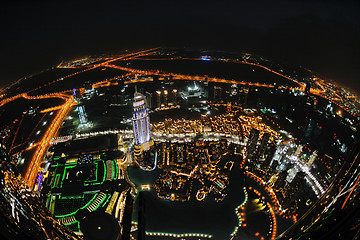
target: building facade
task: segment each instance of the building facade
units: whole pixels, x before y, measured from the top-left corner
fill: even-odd
[[[148,112],[148,110],[146,106],[146,100],[145,96],[138,92],[135,92],[134,96],[133,109],[133,128],[135,140],[135,144],[138,145],[142,145],[150,141],[150,122]]]

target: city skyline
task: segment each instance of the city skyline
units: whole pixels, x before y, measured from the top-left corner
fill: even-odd
[[[2,165],[6,184],[12,187],[15,197],[26,184],[13,168],[15,164],[31,189],[40,194],[40,199],[57,220],[80,235],[88,233],[83,224],[94,216],[106,217],[129,234],[131,227],[138,230],[130,236],[140,239],[143,233],[149,238],[165,236],[170,238],[239,239],[246,235],[260,239],[274,239],[282,234],[283,238],[304,233],[295,229],[305,225],[311,230],[317,223],[307,222],[309,213],[322,217],[331,208],[330,217],[336,218],[339,205],[349,213],[348,224],[331,230],[346,235],[356,234],[345,230],[349,224],[355,228],[356,212],[347,206],[355,202],[358,192],[357,176],[358,158],[353,157],[360,117],[358,98],[345,89],[314,74],[311,70],[281,65],[251,54],[226,55],[222,52],[198,51],[187,49],[152,48],[120,55],[78,59],[61,63],[56,68],[32,77],[32,85],[22,80],[7,90],[0,104],[2,113],[11,118],[0,118],[2,122],[1,138],[13,161]],[[144,201],[132,201],[141,195],[149,205],[147,215],[143,213]],[[28,194],[15,206],[29,205]],[[15,217],[24,213],[17,212],[6,217]]]
[[[61,3],[33,2],[17,2],[7,1],[2,9],[1,22],[5,37],[1,39],[2,53],[0,82],[3,86],[28,75],[36,73],[65,61],[79,56],[98,55],[105,53],[145,47],[166,46],[190,47],[251,53],[271,59],[309,68],[329,79],[334,80],[359,92],[359,83],[358,58],[360,50],[358,44],[360,37],[359,3],[355,1],[294,1],[290,3],[285,1],[257,1],[221,4],[215,1],[200,1],[195,3],[187,1],[168,3],[164,0],[138,4],[130,2],[99,4],[93,1],[78,1],[74,3],[67,1]]]

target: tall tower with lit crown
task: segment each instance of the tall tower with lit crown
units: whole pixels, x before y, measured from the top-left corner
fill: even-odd
[[[135,89],[134,99],[133,106],[133,129],[135,141],[134,152],[134,159],[138,164],[140,168],[147,171],[151,171],[155,169],[157,164],[157,153],[153,147],[154,143],[150,135],[150,121],[146,101],[146,97],[137,91],[136,87]]]
[[[150,122],[148,112],[148,110],[146,106],[146,100],[145,96],[140,93],[136,91],[135,92],[134,96],[133,109],[133,128],[135,140],[135,144],[138,145],[142,145],[150,141]]]

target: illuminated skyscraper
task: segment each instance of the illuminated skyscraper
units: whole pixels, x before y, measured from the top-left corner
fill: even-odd
[[[134,152],[134,159],[138,164],[140,168],[147,171],[151,171],[155,169],[157,164],[157,155],[156,151],[154,151],[153,147],[154,143],[150,136],[150,123],[148,111],[146,103],[146,97],[140,93],[135,89],[134,99],[133,106],[133,128],[135,141]]]
[[[314,151],[310,157],[309,161],[307,162],[307,166],[310,167],[312,167],[312,165],[315,160],[317,156],[317,151]]]
[[[259,158],[264,156],[267,150],[269,142],[270,136],[270,134],[268,133],[264,133],[262,138],[261,143],[257,150],[257,157]]]
[[[140,93],[136,91],[134,95],[133,110],[133,127],[135,140],[135,144],[138,145],[142,145],[145,143],[150,141],[150,122],[148,112],[148,110],[146,106],[146,100],[145,96]]]
[[[161,91],[156,91],[157,95],[157,101],[156,99],[157,108],[160,109],[161,107],[161,102],[162,104],[161,99]]]
[[[247,156],[248,160],[253,160],[253,158],[256,154],[257,147],[257,143],[259,138],[259,134],[260,134],[259,130],[253,128],[250,133],[248,138],[247,147]]]
[[[217,86],[214,86],[213,99],[214,102],[220,102],[222,98],[222,88]]]

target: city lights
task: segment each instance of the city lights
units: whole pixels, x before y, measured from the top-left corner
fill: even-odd
[[[31,218],[41,230],[44,219],[74,240],[73,231],[80,236],[86,234],[83,222],[99,213],[111,218],[120,229],[132,239],[143,234],[150,239],[241,239],[243,235],[256,239],[284,239],[292,234],[282,230],[293,224],[294,229],[303,224],[307,216],[312,216],[314,221],[302,227],[309,229],[321,219],[323,213],[333,214],[339,199],[343,210],[357,201],[355,197],[359,192],[358,161],[350,150],[357,137],[360,104],[358,98],[335,84],[324,80],[307,70],[289,67],[246,53],[228,57],[207,52],[179,52],[170,49],[154,48],[118,55],[82,58],[62,62],[49,73],[49,81],[42,80],[22,92],[20,86],[1,98],[0,107],[7,114],[15,105],[20,111],[9,119],[0,132],[4,152],[10,152],[11,161],[0,160],[4,177],[2,194],[11,202],[8,207],[12,221],[19,222],[24,212],[19,205],[35,206],[42,201],[47,212]],[[226,63],[240,68],[221,70]],[[25,180],[13,170],[12,166],[18,167]],[[23,202],[14,200],[18,191]],[[131,222],[131,216],[136,216],[138,222]],[[54,238],[45,229],[47,238]],[[99,231],[103,228],[97,225]]]

